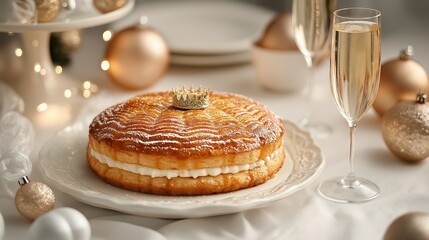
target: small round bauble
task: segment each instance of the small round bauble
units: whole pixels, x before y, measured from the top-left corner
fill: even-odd
[[[29,235],[33,240],[59,239],[64,240],[91,240],[91,230],[89,222],[83,214],[76,210],[71,208],[57,208],[42,216],[35,220],[31,226],[29,230]]]
[[[291,51],[298,50],[297,46],[294,39],[294,32],[292,24],[292,14],[289,12],[284,12],[275,16],[267,26],[264,31],[258,42],[258,45],[263,48],[271,49],[276,50],[287,50]]]
[[[107,13],[118,9],[124,6],[127,2],[127,0],[93,0],[94,5],[97,9],[98,10],[103,13]]]
[[[75,51],[80,47],[82,40],[81,31],[79,30],[71,30],[69,31],[55,33],[59,40],[62,45],[67,52],[71,52]]]
[[[386,231],[383,239],[386,240],[429,240],[429,214],[420,212],[414,212],[412,213],[404,214],[392,222]]]
[[[429,103],[426,103],[426,94],[419,94],[415,101],[408,100],[402,101],[397,104],[388,111],[383,118],[382,123],[382,132],[384,140],[389,149],[397,156],[402,159],[411,162],[421,161],[429,156]]]
[[[17,192],[15,198],[15,204],[18,211],[22,216],[30,220],[34,220],[41,215],[53,209],[55,204],[55,197],[53,191],[46,185],[42,183],[38,182],[28,182],[20,187]]]
[[[35,0],[35,1],[37,8],[37,13],[38,17],[37,20],[40,24],[41,23],[49,22],[55,19],[60,12],[61,11],[61,7],[60,0]]]
[[[115,34],[106,47],[106,53],[105,57],[110,65],[108,72],[111,79],[120,86],[130,89],[140,89],[148,87],[160,79],[168,68],[169,64],[169,49],[166,42],[158,32],[151,28],[143,26],[134,26],[125,29]]]
[[[294,38],[294,31],[292,23],[292,14],[289,12],[283,12],[276,15],[269,23],[265,28],[263,33],[259,39],[257,45],[262,48],[281,51],[285,52],[292,51],[299,51]],[[314,64],[318,65],[328,58],[330,54],[329,48],[327,48],[317,54],[314,59]]]
[[[399,59],[390,60],[382,64],[381,69],[379,89],[373,105],[377,113],[382,116],[399,101],[404,100],[411,100],[415,98],[415,93],[421,91],[429,90],[429,84],[427,72],[421,65],[412,59],[413,51],[411,45],[406,49],[401,51]]]

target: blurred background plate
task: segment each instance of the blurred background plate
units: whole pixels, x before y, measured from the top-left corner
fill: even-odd
[[[166,39],[173,54],[217,55],[249,51],[252,43],[257,38],[268,22],[273,17],[274,12],[255,5],[241,2],[229,1],[162,1],[146,2],[138,5],[131,15],[125,19],[113,24],[113,30],[121,29],[127,26],[135,24],[139,22],[140,17],[144,15],[148,17],[148,25],[159,31]]]
[[[170,60],[172,64],[180,65],[199,66],[217,66],[237,64],[249,62],[251,59],[251,55],[249,51],[245,51],[241,52],[234,53],[221,55],[192,55],[172,54]]]

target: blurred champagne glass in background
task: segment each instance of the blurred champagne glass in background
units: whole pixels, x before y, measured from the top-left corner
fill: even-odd
[[[314,69],[315,61],[326,48],[329,47],[330,34],[331,30],[332,12],[334,11],[336,4],[336,0],[294,0],[292,10],[292,23],[294,30],[295,41],[299,49],[304,56],[310,73],[307,82],[307,88],[305,92],[307,103],[304,117],[300,121],[299,125],[311,133],[313,137],[320,138],[325,138],[331,135],[332,129],[327,124],[315,120],[312,116],[312,109],[314,104],[313,99]]]

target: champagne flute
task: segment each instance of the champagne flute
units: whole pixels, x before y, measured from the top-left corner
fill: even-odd
[[[307,88],[305,92],[306,100],[311,101],[306,105],[307,109],[304,116],[300,121],[299,125],[310,132],[314,137],[321,138],[327,137],[331,134],[332,130],[327,124],[314,120],[312,116],[312,112],[311,108],[313,104],[312,100],[313,96],[314,66],[315,60],[329,45],[329,40],[330,38],[332,13],[336,5],[336,0],[293,0],[292,17],[292,23],[294,30],[295,41],[299,49],[304,56],[309,70],[309,75],[307,81]]]
[[[380,35],[380,12],[376,10],[364,8],[348,8],[335,11],[333,21],[333,33],[331,51],[330,80],[332,93],[339,111],[348,123],[350,130],[350,147],[348,163],[348,170],[346,176],[322,182],[319,188],[319,193],[324,197],[330,200],[346,203],[354,202],[357,203],[371,200],[377,197],[380,191],[377,185],[367,179],[356,177],[354,173],[354,141],[356,128],[359,121],[370,108],[374,101],[378,90],[380,73],[381,36]]]

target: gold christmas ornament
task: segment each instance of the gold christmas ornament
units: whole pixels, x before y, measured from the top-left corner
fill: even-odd
[[[69,31],[54,33],[51,34],[55,34],[58,38],[60,42],[65,48],[68,51],[66,52],[71,52],[77,50],[80,46],[82,41],[81,36],[81,31],[79,30],[71,30]]]
[[[18,211],[22,216],[30,220],[34,220],[41,215],[53,209],[55,204],[55,197],[53,191],[46,185],[42,183],[38,182],[30,182],[27,177],[23,177],[20,183],[21,186],[18,190],[15,197],[15,204]]]
[[[289,12],[284,12],[275,16],[267,26],[264,31],[258,43],[260,47],[269,49],[280,50],[298,51],[298,48],[295,42],[294,37],[294,31],[292,25],[292,14]]]
[[[201,89],[201,87],[199,87],[197,91],[193,90],[192,85],[189,90],[184,87],[181,89],[175,88],[177,89],[173,89],[173,106],[176,108],[185,110],[196,109],[203,109],[208,107],[209,105],[209,91],[206,89]]]
[[[408,100],[400,102],[390,109],[383,118],[382,123],[382,132],[384,140],[389,149],[396,155],[402,159],[411,162],[421,161],[429,156],[429,105],[426,101],[426,94],[418,94],[416,100],[412,101]]]
[[[111,79],[120,86],[131,89],[140,89],[145,88],[153,84],[160,79],[168,68],[169,64],[169,49],[166,42],[158,32],[151,28],[140,25],[127,28],[115,34],[109,42],[106,48],[106,53],[105,57],[109,64],[108,73]]]
[[[94,5],[97,9],[98,10],[103,13],[107,13],[118,9],[124,6],[127,2],[127,0],[93,0]]]
[[[414,212],[412,213],[404,214],[392,222],[388,228],[384,236],[383,240],[429,240],[429,214],[420,212]]]
[[[386,62],[381,66],[381,70],[379,90],[373,106],[377,113],[382,116],[399,101],[404,100],[411,100],[415,98],[415,93],[420,91],[429,91],[429,82],[426,70],[418,63],[412,59],[413,51],[412,47],[408,45],[407,49],[402,50],[399,58]]]
[[[40,23],[44,23],[49,22],[55,19],[60,12],[61,8],[60,0],[35,0],[35,1],[37,8],[37,14],[38,16],[37,21]]]

